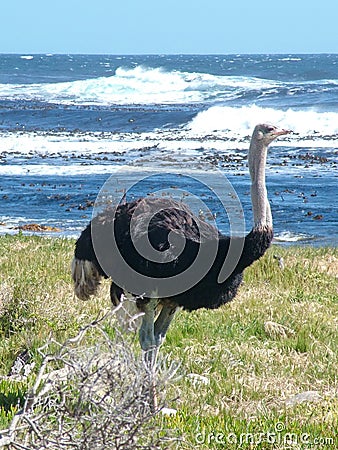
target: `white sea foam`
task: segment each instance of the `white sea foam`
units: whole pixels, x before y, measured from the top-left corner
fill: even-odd
[[[308,150],[319,148],[324,152],[330,152],[338,146],[338,138],[331,133],[338,133],[338,114],[332,113],[313,113],[313,124],[320,132],[313,134],[310,122],[311,115],[307,116],[306,112],[287,112],[276,115],[275,120],[267,120],[275,110],[269,111],[254,107],[250,108],[238,108],[214,107],[199,114],[184,128],[168,130],[156,130],[152,132],[136,133],[68,133],[6,132],[0,133],[0,173],[4,174],[6,167],[10,162],[10,158],[20,156],[28,158],[37,157],[65,158],[74,164],[71,158],[81,157],[90,160],[96,159],[95,164],[100,164],[100,158],[106,155],[114,164],[123,162],[122,157],[127,163],[136,158],[143,158],[146,162],[148,153],[162,155],[169,154],[177,158],[181,155],[193,158],[198,156],[205,152],[212,154],[216,152],[233,153],[237,151],[247,150],[250,136],[257,121],[270,121],[285,128],[289,128],[301,134],[291,134],[274,142],[273,147],[287,148],[290,154],[297,153],[301,147]],[[30,164],[28,169],[35,170],[34,165]],[[89,172],[92,166],[84,166]],[[333,118],[329,120],[326,116],[331,114]]]
[[[0,176],[38,176],[42,175],[46,177],[51,176],[81,175],[96,174],[108,174],[116,171],[119,166],[115,166],[95,164],[96,165],[89,166],[81,164],[76,164],[74,163],[70,165],[59,165],[37,164],[31,165],[27,164],[17,165],[10,165],[0,166]]]
[[[55,83],[13,85],[9,84],[0,85],[1,98],[13,98],[29,100],[36,99],[68,105],[85,105],[92,104],[99,105],[122,104],[139,104],[197,102],[204,99],[197,87],[193,88],[191,74],[185,74],[178,72],[165,72],[160,69],[145,69],[140,66],[130,70],[119,68],[114,76]]]
[[[332,112],[318,112],[314,110],[282,110],[271,108],[263,108],[255,105],[239,107],[214,106],[197,114],[197,116],[186,126],[196,135],[228,130],[237,136],[249,133],[257,123],[272,123],[291,130],[299,134],[304,137],[315,134],[322,136],[328,135],[330,136],[338,134],[338,113]]]
[[[295,57],[282,57],[284,58],[280,58],[279,61],[301,61],[302,59],[303,58]]]
[[[309,234],[303,233],[297,233],[289,231],[284,231],[277,234],[275,234],[274,239],[276,242],[294,243],[296,242],[307,241],[315,239],[315,236]]]
[[[118,67],[114,75],[66,82],[31,84],[0,84],[0,99],[36,100],[65,105],[92,105],[99,106],[140,104],[144,105],[163,104],[187,104],[205,102],[223,102],[244,97],[248,100],[247,95],[253,100],[278,95],[279,91],[283,92],[283,96],[293,96],[304,91],[315,92],[319,89],[323,89],[323,85],[337,84],[337,80],[320,80],[319,87],[317,81],[300,82],[296,83],[245,76],[214,75],[206,73],[176,71],[178,70],[167,71],[161,68],[149,68],[142,66],[131,68]],[[34,56],[22,56],[22,58],[30,59]]]
[[[18,134],[14,132],[7,132],[0,134],[0,154],[11,154],[49,156],[93,155],[103,153],[120,153],[137,151],[150,144],[141,139],[137,139],[138,135],[133,137],[128,134],[125,135],[109,134],[109,137],[103,134],[88,133],[46,134],[47,133],[38,134],[34,132],[27,132]]]
[[[144,175],[153,173],[154,171],[158,173],[181,173],[183,169],[180,162],[170,161],[157,159],[148,161],[146,165],[142,165],[142,160],[137,161],[139,164],[112,165],[108,164],[85,164],[74,163],[67,165],[51,164],[36,164],[32,165],[28,164],[9,164],[0,166],[0,176],[42,176],[46,177],[55,176],[77,176],[121,174],[132,177],[141,173]],[[203,168],[199,163],[195,164],[192,158],[191,163],[184,169],[184,173],[204,174],[208,170],[214,170],[214,167],[205,162]]]
[[[30,100],[34,99],[60,103],[66,105],[100,105],[123,104],[153,104],[164,103],[169,104],[201,102],[209,98],[214,99],[221,93],[222,100],[234,98],[248,90],[272,89],[283,85],[279,82],[251,77],[227,76],[219,76],[203,73],[194,73],[175,71],[166,71],[160,68],[147,68],[140,65],[132,69],[118,67],[113,76],[66,82],[34,84],[0,84],[0,98],[14,98],[24,100]]]

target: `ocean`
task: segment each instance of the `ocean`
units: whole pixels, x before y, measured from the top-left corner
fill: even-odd
[[[252,225],[247,152],[251,133],[257,123],[268,122],[294,132],[271,143],[267,165],[266,182],[274,220],[275,242],[281,245],[338,245],[337,211],[338,151],[338,55],[119,55],[1,55],[0,62],[0,233],[18,233],[23,226],[34,223],[55,229],[39,233],[50,236],[76,237],[98,209],[97,196],[108,201],[120,201],[125,191],[128,199],[146,195],[169,195],[191,204],[198,214],[212,217],[223,233],[233,232],[233,212],[224,199],[228,196],[237,197],[246,232]],[[221,192],[224,198],[219,201],[216,194]]]

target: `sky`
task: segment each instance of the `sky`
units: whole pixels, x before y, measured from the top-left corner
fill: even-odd
[[[18,53],[23,54],[40,53],[147,54],[216,54],[249,53],[338,53],[338,33],[337,29],[338,7],[338,0],[166,0],[59,0],[50,2],[46,0],[3,0],[1,7],[0,46],[0,53]]]

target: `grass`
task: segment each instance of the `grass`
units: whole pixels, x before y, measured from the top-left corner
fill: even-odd
[[[171,430],[179,440],[177,448],[222,449],[263,449],[306,448],[334,449],[337,444],[338,403],[337,392],[338,249],[302,247],[283,248],[274,246],[265,257],[246,271],[244,283],[237,298],[231,303],[216,311],[200,310],[190,314],[182,312],[175,318],[161,351],[171,359],[181,363],[181,378],[168,388],[168,406],[178,411],[175,416],[157,418],[163,428]],[[34,373],[21,382],[6,378],[18,354],[28,349],[31,360],[38,366],[41,358],[36,350],[52,337],[61,343],[110,307],[108,297],[108,283],[104,284],[100,296],[86,303],[77,300],[73,295],[69,269],[75,241],[18,235],[0,237],[0,429],[5,428],[22,403],[26,393],[34,379]],[[311,401],[301,401],[302,397],[294,396],[313,390]],[[280,270],[275,254],[283,258],[285,267]],[[193,377],[188,374],[196,374],[206,378]]]

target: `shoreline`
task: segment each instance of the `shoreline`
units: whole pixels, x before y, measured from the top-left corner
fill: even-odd
[[[56,226],[33,223],[26,224],[26,225],[11,227],[6,231],[1,228],[6,226],[0,222],[0,240],[8,237],[18,239],[36,238],[58,240],[76,241],[80,235],[82,230],[75,232],[71,231],[62,233],[62,231]],[[273,247],[277,249],[279,248],[286,250],[296,247],[302,249],[302,248],[317,249],[338,249],[338,245],[334,245],[326,243],[319,243],[319,239],[299,238],[296,236],[291,236],[289,240],[282,240],[279,238],[274,237],[271,248]]]

